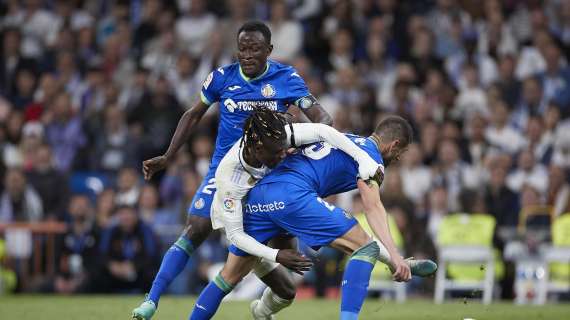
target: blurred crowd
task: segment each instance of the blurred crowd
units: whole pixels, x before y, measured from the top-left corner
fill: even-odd
[[[262,19],[270,26],[274,48],[271,58],[294,66],[322,105],[334,117],[334,126],[341,131],[367,135],[384,114],[398,114],[410,120],[417,138],[399,165],[390,166],[384,182],[382,199],[403,235],[406,256],[436,257],[435,240],[441,220],[450,212],[485,213],[495,216],[498,229],[517,227],[524,208],[549,208],[555,217],[570,211],[570,65],[570,0],[535,1],[373,0],[213,0],[23,0],[5,0],[0,5],[1,50],[0,63],[0,223],[13,222],[61,221],[69,225],[68,231],[58,242],[57,276],[29,288],[65,293],[82,292],[143,292],[148,289],[165,249],[177,238],[184,223],[187,206],[207,169],[216,133],[217,106],[213,106],[174,163],[151,182],[142,181],[141,161],[164,153],[182,113],[198,99],[201,84],[211,70],[234,61],[237,28],[249,19]],[[198,292],[205,283],[209,265],[225,260],[225,237],[215,233],[190,261],[187,272],[177,280],[171,292]],[[362,209],[358,196],[351,194],[330,199],[354,213]],[[339,280],[334,267],[318,276]],[[545,228],[551,222],[540,220],[529,223]],[[497,235],[495,245],[501,249],[505,240]],[[327,254],[325,260],[341,261],[335,254]]]

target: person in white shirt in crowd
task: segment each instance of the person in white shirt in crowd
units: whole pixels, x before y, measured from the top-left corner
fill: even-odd
[[[298,21],[290,19],[288,16],[289,9],[286,1],[283,0],[271,1],[270,12],[270,19],[268,25],[272,33],[272,40],[275,48],[272,53],[272,58],[283,63],[289,63],[300,53],[304,38],[302,26]]]
[[[491,125],[487,127],[485,134],[487,140],[491,145],[511,154],[518,152],[525,144],[525,140],[521,133],[511,126],[508,122],[509,114],[509,110],[505,102],[501,100],[497,100],[491,107]]]
[[[507,186],[512,190],[519,193],[525,184],[531,185],[542,194],[545,193],[548,186],[548,172],[544,166],[536,163],[534,156],[533,151],[529,149],[525,149],[518,155],[518,166],[516,170],[508,175],[507,180]]]
[[[216,28],[216,17],[206,10],[207,3],[203,0],[192,0],[190,3],[190,7],[181,18],[177,20],[175,27],[177,40],[182,42],[184,47],[186,47],[193,55],[198,55],[204,52],[210,33]]]
[[[400,170],[404,194],[417,204],[422,203],[425,195],[430,189],[432,185],[432,173],[429,167],[422,165],[422,159],[423,157],[421,147],[417,144],[411,144],[402,160],[402,166]]]

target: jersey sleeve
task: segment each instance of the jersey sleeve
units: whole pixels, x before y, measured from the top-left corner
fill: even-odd
[[[298,107],[302,107],[300,105],[301,99],[310,96],[310,93],[306,84],[302,77],[300,76],[294,68],[290,68],[288,72],[286,83],[288,88],[288,102],[293,104]]]
[[[224,70],[220,67],[219,69],[212,71],[206,78],[203,83],[200,95],[201,100],[204,104],[209,105],[219,101],[225,80],[224,74]]]

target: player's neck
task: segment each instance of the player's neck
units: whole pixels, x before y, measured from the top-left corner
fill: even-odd
[[[381,154],[383,153],[382,146],[382,144],[379,136],[375,133],[373,133],[370,137],[370,138],[375,145],[378,150]]]

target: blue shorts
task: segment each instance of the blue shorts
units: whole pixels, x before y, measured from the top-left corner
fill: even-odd
[[[261,243],[266,243],[275,236],[287,233],[298,238],[306,244],[316,250],[329,244],[349,231],[357,222],[355,218],[342,209],[328,203],[318,196],[316,192],[307,188],[284,182],[257,185],[249,192],[248,199],[244,207],[244,228],[247,233]],[[240,256],[247,256],[247,253],[232,245],[228,249],[234,254]]]
[[[210,169],[203,180],[192,200],[191,204],[188,209],[188,215],[194,215],[210,219],[210,211],[216,189],[215,180],[215,173],[217,168]]]

